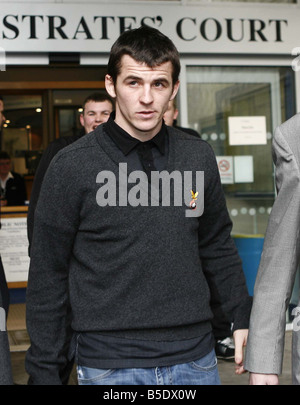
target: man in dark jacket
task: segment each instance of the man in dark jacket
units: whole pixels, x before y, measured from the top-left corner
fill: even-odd
[[[1,206],[13,206],[24,205],[27,198],[27,196],[24,178],[19,174],[11,171],[11,159],[9,154],[4,151],[0,151],[0,165],[1,199]]]

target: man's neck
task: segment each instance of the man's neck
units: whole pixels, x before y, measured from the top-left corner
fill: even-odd
[[[128,125],[125,124],[123,120],[118,119],[118,114],[116,114],[114,121],[120,127],[129,135],[134,138],[137,139],[142,142],[145,142],[150,140],[158,134],[162,127],[163,121],[162,119],[159,125],[158,125],[153,129],[149,131],[142,131],[138,129]]]
[[[6,174],[0,174],[0,178],[3,182],[4,181],[10,177],[10,172]]]

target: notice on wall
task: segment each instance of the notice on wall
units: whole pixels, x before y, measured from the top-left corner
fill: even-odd
[[[1,218],[0,241],[0,252],[7,282],[26,282],[28,279],[29,263],[27,231],[27,217],[22,218]]]
[[[229,141],[229,145],[263,145],[267,143],[266,118],[265,116],[251,116],[245,117],[240,116],[238,117],[228,117]]]
[[[222,185],[223,184],[232,184],[234,183],[233,172],[233,157],[231,156],[218,156],[216,157],[221,180]]]
[[[216,158],[220,176],[222,184],[247,183],[254,183],[254,175],[253,156],[242,155],[244,156],[217,156]]]
[[[253,160],[253,156],[235,156],[234,159],[234,175],[235,183],[253,183],[254,181],[254,171]]]

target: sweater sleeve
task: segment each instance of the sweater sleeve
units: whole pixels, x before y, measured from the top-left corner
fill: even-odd
[[[27,221],[27,230],[29,245],[29,255],[31,246],[33,234],[34,220],[34,215],[41,188],[42,183],[47,170],[54,156],[62,149],[67,145],[65,138],[60,138],[48,145],[48,146],[44,152],[38,166],[36,173],[35,173],[33,185],[30,197],[30,202],[28,210]]]
[[[204,212],[199,221],[199,249],[203,270],[210,288],[211,296],[211,306],[215,319],[223,320],[228,318],[228,322],[233,322],[233,330],[240,329],[248,329],[252,300],[248,293],[241,261],[231,235],[232,223],[228,213],[224,194],[221,183],[215,156],[210,146],[205,156],[207,160],[204,175],[205,188],[204,197]]]
[[[66,361],[67,330],[69,326],[68,311],[68,265],[72,252],[72,246],[77,230],[79,210],[78,205],[80,201],[70,178],[72,171],[64,160],[62,154],[58,154],[50,165],[43,182],[35,214],[35,223],[33,235],[26,302],[26,311],[27,327],[30,338],[31,344],[26,356],[26,368],[32,384],[61,384],[59,370]]]

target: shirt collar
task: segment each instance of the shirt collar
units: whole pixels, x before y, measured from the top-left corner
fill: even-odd
[[[1,181],[1,187],[4,188],[5,188],[7,181],[11,178],[13,179],[14,177],[12,173],[10,171],[7,176],[4,180],[0,179]]]
[[[115,121],[115,112],[112,112],[109,119],[104,125],[104,129],[106,133],[110,136],[115,143],[124,154],[124,155],[128,155],[135,147],[141,144],[149,143],[153,143],[159,150],[163,155],[165,152],[165,138],[167,135],[167,130],[166,126],[163,121],[161,129],[151,140],[145,142],[141,142],[141,141],[135,138],[130,135],[118,125]]]

